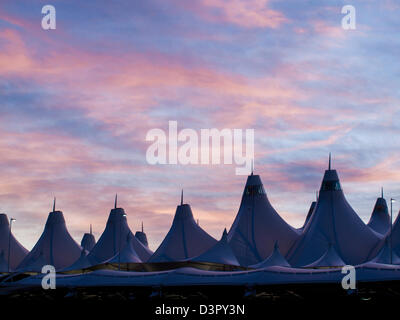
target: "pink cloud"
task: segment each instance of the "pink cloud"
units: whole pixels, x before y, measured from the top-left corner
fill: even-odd
[[[351,182],[364,183],[372,183],[376,182],[383,183],[381,182],[391,183],[395,181],[400,181],[399,159],[397,155],[390,155],[384,159],[380,162],[373,166],[368,168],[359,169],[357,168],[347,169],[342,170],[349,176],[348,180]]]
[[[109,56],[70,49],[70,52],[51,52],[44,60],[34,57],[27,49],[16,31],[7,31],[0,36],[8,42],[0,56],[0,65],[4,64],[5,68],[0,73],[34,79],[39,83],[62,88],[61,92],[70,98],[76,97],[77,104],[72,107],[83,109],[86,115],[104,123],[116,136],[130,133],[132,129],[131,121],[136,120],[137,125],[144,130],[157,124],[144,112],[156,108],[158,99],[179,100],[181,104],[195,104],[204,109],[219,106],[214,115],[214,122],[224,126],[229,122],[229,127],[249,127],[257,119],[264,117],[271,119],[291,119],[294,123],[299,121],[299,117],[306,117],[313,109],[300,107],[293,103],[306,97],[303,91],[283,80],[287,73],[283,69],[279,77],[250,78],[232,73],[219,71],[211,66],[189,63],[170,56],[157,53],[144,54],[132,53],[122,57],[117,64]],[[17,57],[17,63],[9,65],[12,57]],[[98,65],[103,65],[103,73],[98,73]],[[190,90],[193,94],[185,96],[185,90]],[[230,111],[234,104],[236,108],[235,114]],[[131,114],[132,109],[144,111]],[[83,73],[81,77],[76,77],[77,73]]]
[[[217,9],[221,10],[221,17],[224,21],[248,28],[259,27],[277,28],[283,23],[287,22],[288,20],[282,13],[268,8],[269,4],[269,0],[235,0],[231,1],[221,0],[202,0],[201,2],[205,7],[212,8],[213,10]],[[212,17],[211,13],[209,17]]]
[[[219,22],[233,24],[245,28],[277,28],[282,24],[288,22],[288,20],[281,12],[269,8],[269,0],[201,0],[188,3],[180,4],[189,9],[195,12],[205,19],[214,22]]]

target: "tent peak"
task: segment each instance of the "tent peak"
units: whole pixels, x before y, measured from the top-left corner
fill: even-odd
[[[227,241],[228,234],[226,229],[225,227],[221,238],[220,241],[227,243],[228,239]]]

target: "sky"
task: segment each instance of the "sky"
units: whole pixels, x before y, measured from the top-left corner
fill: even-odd
[[[155,250],[169,229],[183,188],[185,202],[191,205],[195,217],[206,231],[217,238],[233,223],[247,177],[235,174],[235,165],[151,165],[146,160],[146,151],[151,144],[146,139],[147,131],[156,128],[168,130],[168,120],[177,121],[179,129],[255,129],[255,173],[260,175],[271,204],[287,222],[296,227],[301,226],[318,189],[331,151],[347,200],[366,223],[383,185],[386,198],[400,198],[400,89],[400,19],[400,3],[396,0],[299,1],[249,0],[149,0],[145,1],[1,0],[0,9],[0,210],[17,219],[13,227],[14,235],[30,250],[41,234],[55,196],[58,209],[63,211],[71,235],[79,242],[91,223],[96,239],[100,237],[117,192],[120,206],[125,209],[130,227],[136,232],[143,221],[151,249]],[[42,6],[52,4],[56,10],[56,30],[42,30]],[[344,30],[341,25],[343,5],[353,5],[356,10],[356,30]],[[394,203],[396,215],[400,205]]]

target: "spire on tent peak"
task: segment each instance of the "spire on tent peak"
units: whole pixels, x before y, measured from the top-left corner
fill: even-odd
[[[253,175],[255,174],[251,175],[247,177],[246,186],[258,186],[262,185],[262,183],[259,175]]]
[[[56,197],[54,197],[53,202],[53,207],[52,212],[55,212],[56,202]]]
[[[148,243],[147,236],[144,231],[144,225],[142,220],[141,225],[141,231],[137,231],[135,234],[135,238],[139,240],[147,249],[148,247]]]
[[[183,205],[183,188],[181,191],[181,201],[180,205]]]
[[[227,242],[228,242],[228,233],[226,229],[225,227],[221,238],[220,241]]]
[[[329,154],[329,162],[328,169],[330,172],[331,168],[331,151]]]
[[[383,187],[381,187],[381,198],[384,198],[384,194]]]
[[[228,235],[227,229],[225,227],[222,235],[221,240],[226,239],[227,239]]]
[[[253,176],[254,168],[254,159],[252,159],[251,166],[251,176]]]
[[[117,195],[116,193],[115,198],[114,209],[117,209]]]
[[[92,234],[92,224],[90,224],[90,234]]]
[[[328,170],[325,170],[325,172],[321,186],[318,199],[319,198],[321,197],[321,192],[326,191],[340,191],[342,190],[340,184],[339,177],[337,171],[334,169],[332,169],[331,162],[331,153],[329,156],[329,165]]]

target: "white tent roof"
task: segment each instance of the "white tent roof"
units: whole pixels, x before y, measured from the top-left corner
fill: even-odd
[[[312,263],[306,266],[307,267],[337,267],[346,265],[346,264],[338,254],[335,249],[333,245],[330,244],[327,250],[319,259]]]
[[[354,265],[362,263],[369,260],[375,255],[381,236],[373,231],[365,225],[345,199],[336,170],[328,169],[325,173],[321,186],[319,197],[316,207],[300,238],[287,255],[288,261],[294,266],[302,266],[307,265],[315,261],[326,252],[327,244],[330,242],[338,254],[348,263]]]
[[[14,270],[21,262],[26,256],[28,252],[16,239],[11,232],[10,245],[10,271]],[[10,227],[8,218],[6,214],[0,214],[0,252],[4,252],[4,258],[6,262],[8,270],[8,257],[9,237]]]
[[[88,257],[93,264],[99,264],[108,260],[116,255],[125,245],[128,234],[132,233],[128,225],[124,209],[120,208],[113,208],[111,211],[104,231],[95,246],[90,252]],[[134,249],[142,261],[145,262],[151,256],[152,252],[133,236],[131,243]]]
[[[131,233],[127,236],[125,244],[122,250],[109,260],[106,262],[111,263],[140,263],[142,262],[133,247],[132,242],[134,237],[132,233]]]
[[[397,254],[395,250],[390,251],[390,238],[386,238],[384,244],[379,252],[375,258],[370,261],[383,264],[400,264],[400,258],[398,254]]]
[[[16,269],[20,272],[26,271],[37,272],[41,272],[43,266],[48,265],[50,264],[46,258],[42,250],[36,255],[34,255],[30,257],[29,262],[27,265],[22,267],[20,266]]]
[[[392,245],[394,250],[400,257],[400,212],[399,212],[394,223],[393,222],[392,233]],[[386,239],[389,239],[391,235],[390,234],[390,230],[386,236]]]
[[[313,201],[311,204],[308,212],[304,223],[302,227],[301,226],[300,230],[303,230],[307,224],[310,219],[311,216],[314,211],[314,210],[316,206],[316,201]]]
[[[378,198],[375,205],[370,219],[368,223],[368,226],[373,230],[381,234],[386,234],[390,229],[390,218],[386,201],[383,197]]]
[[[3,249],[0,253],[0,272],[8,272],[8,263],[4,254],[4,253]]]
[[[67,229],[62,211],[54,211],[49,213],[44,230],[40,238],[34,247],[17,268],[19,270],[32,271],[36,271],[41,268],[40,264],[42,263],[54,266],[58,270],[62,269],[70,265],[78,259],[81,252],[81,248],[70,235]]]
[[[91,233],[85,233],[81,241],[81,247],[83,248],[89,252],[92,250],[96,243],[94,235]]]
[[[194,258],[190,259],[191,261],[216,263],[228,265],[238,266],[240,265],[237,259],[234,254],[232,249],[228,243],[227,237],[227,233],[226,229],[225,229],[221,238],[217,243],[208,250],[202,254]]]
[[[77,261],[76,261],[71,265],[66,268],[65,267],[62,271],[81,270],[89,267],[92,265],[87,256],[88,254],[88,252],[84,249],[82,249],[81,254]]]
[[[270,203],[264,190],[260,177],[257,175],[249,175],[247,180],[239,210],[228,235],[228,240],[240,264],[244,266],[252,265],[261,262],[273,252],[275,242],[278,241],[283,254],[287,252],[299,236],[299,232],[284,221],[275,210]]]
[[[266,259],[259,263],[258,264],[252,265],[249,267],[256,268],[264,268],[274,266],[290,267],[290,265],[283,255],[280,253],[278,242],[276,242],[274,247],[274,251]]]
[[[148,248],[149,247],[146,233],[144,231],[143,223],[142,221],[141,230],[136,232],[135,235],[135,236],[144,246]]]
[[[108,270],[98,270],[91,272],[75,275],[57,275],[57,288],[76,288],[89,287],[93,288],[100,287],[126,286],[145,287],[209,286],[224,285],[229,286],[233,285],[240,286],[274,285],[283,284],[318,284],[318,283],[339,285],[343,278],[343,275],[340,267],[327,269],[301,269],[282,267],[271,267],[255,270],[226,272],[208,271],[191,268],[181,268],[167,271],[149,272],[132,272]],[[380,264],[369,262],[362,265],[356,266],[357,281],[365,282],[378,281],[396,281],[400,280],[400,267],[398,266]],[[41,282],[44,275],[38,275],[25,278],[14,283],[13,286],[22,288],[27,286],[41,288]]]
[[[197,256],[203,253],[215,245],[217,241],[202,229],[194,220],[190,205],[186,204],[182,204],[177,207],[171,228],[161,244],[149,260],[149,262],[159,262],[178,261],[183,260]]]

